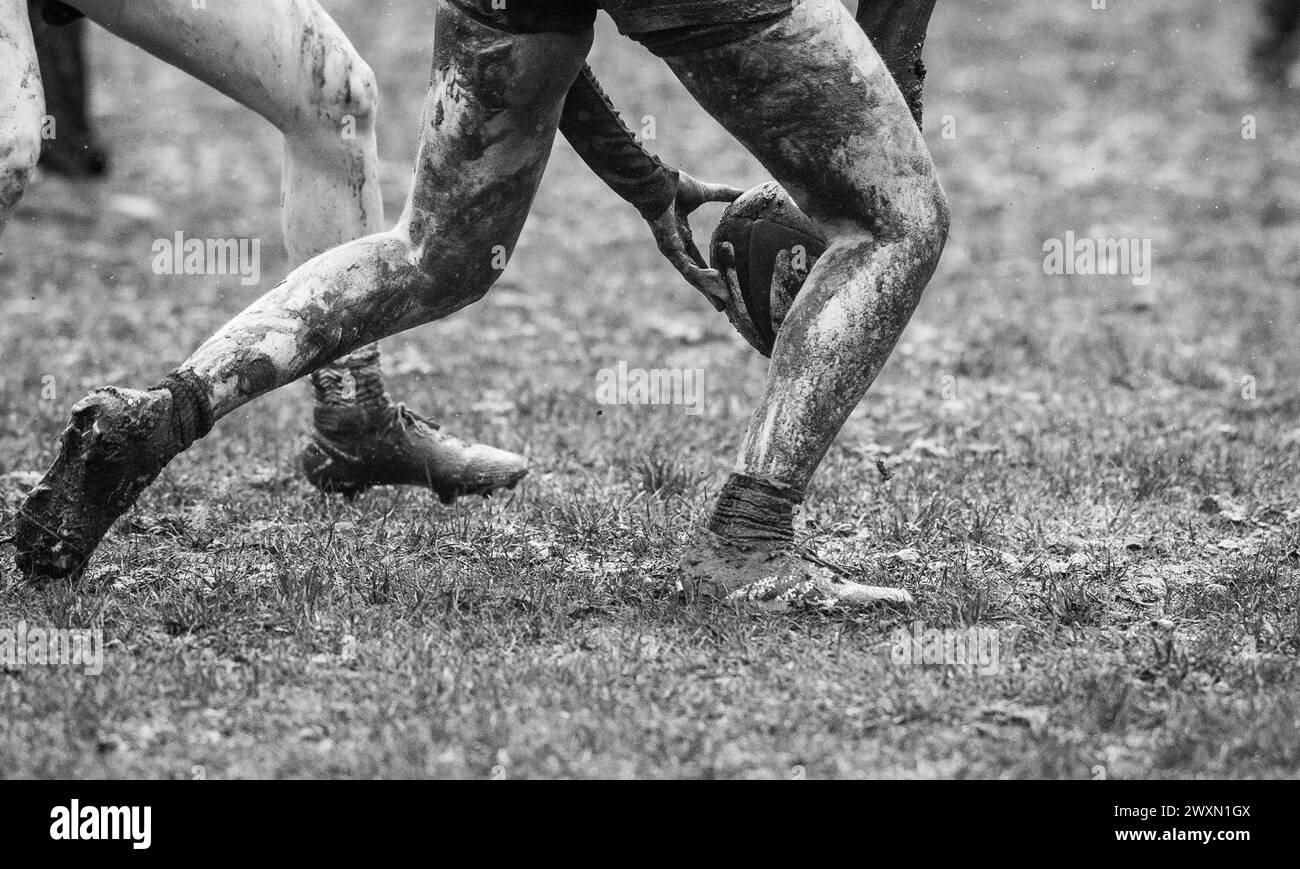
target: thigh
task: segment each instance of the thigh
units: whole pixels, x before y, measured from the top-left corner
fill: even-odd
[[[230,96],[284,130],[311,117],[320,94],[344,91],[355,81],[362,88],[370,73],[358,74],[359,57],[344,33],[315,0],[219,0],[196,10],[190,0],[64,0],[102,27]]]
[[[839,0],[811,0],[796,3],[791,13],[754,35],[710,50],[665,59],[702,106],[746,146],[830,235],[860,234],[864,227],[879,238],[897,237],[907,232],[918,207],[925,213],[933,208],[911,201],[931,188],[933,164],[903,97],[878,53]]]
[[[415,182],[400,226],[412,243],[422,269],[472,293],[485,291],[516,242],[551,151],[565,94],[580,70],[593,37],[590,27],[580,32],[509,32],[492,25],[453,2],[440,2],[435,21],[433,74],[425,105]]]
[[[16,141],[28,140],[34,135],[38,136],[44,106],[39,69],[29,20],[27,0],[0,0],[0,156],[6,156]]]
[[[504,0],[448,0],[451,4],[480,21],[503,31],[515,33],[582,33],[592,28],[600,3],[596,0],[528,0],[524,2],[508,2]]]

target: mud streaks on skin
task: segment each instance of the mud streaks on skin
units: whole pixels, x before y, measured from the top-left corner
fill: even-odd
[[[339,131],[349,119],[355,124],[361,114],[360,100],[374,95],[356,93],[356,70],[354,64],[360,62],[342,34],[316,5],[304,7],[307,14],[300,26],[299,64],[314,85],[308,91],[308,104],[318,120]],[[348,154],[346,170],[348,190],[361,213],[361,223],[366,226],[370,221],[367,205],[369,197],[367,189],[371,168],[363,154]]]
[[[495,277],[494,249],[500,246],[511,252],[549,157],[550,141],[524,141],[520,128],[555,121],[529,110],[521,120],[519,110],[526,95],[522,70],[514,51],[513,40],[491,30],[449,17],[450,26],[437,29],[435,51],[448,59],[436,69],[430,90],[436,97],[430,120],[431,145],[420,152],[420,173],[426,180],[413,198],[410,230],[413,243],[421,248],[422,267],[431,273],[448,275],[451,282],[466,287],[464,304],[480,298]],[[448,216],[469,231],[454,234],[437,225],[435,215]],[[481,228],[510,228],[496,239],[484,234]]]
[[[861,130],[863,117],[870,118],[872,131],[887,130],[894,119],[882,109],[882,94],[869,86],[852,64],[829,65],[810,62],[832,49],[815,32],[792,35],[781,29],[758,35],[756,49],[737,57],[721,51],[706,59],[693,60],[687,76],[693,91],[708,93],[706,108],[725,118],[730,130],[759,154],[762,161],[798,197],[802,191],[818,191],[813,218],[858,223],[866,216],[872,233],[883,238],[898,234],[900,219],[887,192],[877,184],[863,185],[858,178],[864,171],[858,156],[849,166],[844,153]],[[899,154],[872,154],[874,177],[887,178],[898,171]],[[780,72],[795,65],[819,70],[820,77],[784,75]],[[827,104],[854,105],[855,111],[832,115],[826,111]],[[791,61],[790,55],[796,52],[809,58],[809,62]]]
[[[932,272],[946,236],[947,210],[929,156],[912,116],[888,68],[837,0],[809,0],[775,26],[703,57],[674,58],[668,61],[702,105],[740,139],[790,192],[831,241],[786,316],[775,346],[764,396],[752,419],[736,470],[752,478],[803,490],[847,417],[881,369],[909,319]]]
[[[544,34],[527,37],[505,36],[479,24],[448,4],[441,4],[436,17],[435,71],[424,116],[439,126],[424,128],[414,188],[398,227],[330,249],[299,267],[280,285],[234,319],[181,366],[207,385],[213,414],[217,419],[271,388],[285,384],[367,343],[442,317],[481,297],[496,278],[498,246],[513,250],[552,146],[565,92],[579,72],[592,34]]]

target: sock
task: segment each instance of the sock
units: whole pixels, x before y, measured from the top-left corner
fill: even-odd
[[[168,390],[172,396],[171,415],[171,429],[179,447],[182,451],[210,432],[215,422],[210,400],[204,382],[190,370],[177,369],[150,390]]]
[[[726,539],[747,542],[766,542],[789,543],[794,539],[793,518],[794,507],[803,501],[803,493],[792,487],[765,481],[739,473],[732,473],[722,489],[708,525],[710,530]]]
[[[311,376],[318,406],[356,406],[365,411],[383,410],[392,404],[384,384],[378,345],[370,345],[320,369]]]

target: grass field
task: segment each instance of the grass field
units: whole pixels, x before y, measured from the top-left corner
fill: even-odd
[[[1202,0],[1113,0],[1103,12],[1077,2],[946,0],[937,12],[928,53],[927,135],[953,205],[953,232],[944,260],[895,356],[824,462],[799,521],[801,536],[855,576],[910,589],[917,606],[867,615],[760,615],[684,606],[672,590],[673,568],[729,469],[763,376],[763,361],[659,258],[642,223],[560,142],[516,256],[498,287],[473,309],[387,343],[394,393],[465,435],[529,452],[534,471],[511,497],[444,507],[423,491],[376,491],[350,503],[320,497],[295,475],[294,456],[308,419],[307,387],[289,388],[235,415],[171,467],[106,541],[83,589],[27,589],[0,547],[0,625],[102,626],[108,642],[104,674],[35,666],[0,674],[0,776],[932,777],[1253,777],[1300,773],[1300,341],[1300,106],[1257,92],[1242,67],[1253,22],[1245,4]],[[29,473],[45,469],[71,404],[96,384],[150,384],[287,269],[278,228],[278,134],[238,106],[101,32],[95,33],[96,109],[117,163],[111,181],[92,187],[46,179],[32,187],[0,247],[0,501],[7,526]],[[766,176],[647,53],[602,26],[592,63],[631,121],[654,116],[654,150],[698,176],[750,186]],[[428,61],[430,3],[326,1],[381,78],[386,198],[395,217],[405,192]],[[151,242],[174,235],[263,238],[263,285],[151,273]],[[892,635],[919,621],[927,628],[990,628],[999,640],[1000,666],[990,674],[895,663]],[[703,369],[705,410],[596,404],[597,371],[627,367]],[[1045,275],[1043,243],[1067,235],[1151,240],[1152,277]]]

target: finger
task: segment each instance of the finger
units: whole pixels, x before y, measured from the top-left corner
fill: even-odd
[[[679,208],[673,227],[673,234],[674,248],[679,248],[701,268],[707,269],[709,265],[700,252],[694,240],[693,231],[686,216],[686,210]]]
[[[679,257],[684,261],[690,262],[702,268],[708,268],[709,264],[704,259],[694,241],[689,225],[682,219],[667,232],[662,234],[656,234],[656,242],[661,253],[676,265],[676,258]]]
[[[688,267],[685,277],[700,291],[715,310],[720,312],[725,310],[728,297],[728,291],[720,273],[712,269],[704,269]]]
[[[678,202],[682,214],[686,215],[691,213],[702,205],[711,202],[721,202],[730,203],[745,192],[741,189],[725,184],[717,184],[694,181],[692,185],[679,193]]]
[[[772,279],[772,285],[774,289],[779,286],[788,290],[792,289],[792,282],[796,280],[797,276],[792,264],[792,255],[790,249],[781,249],[777,253],[774,263]]]
[[[729,293],[719,273],[712,269],[702,268],[691,262],[681,251],[669,256],[669,260],[684,278],[703,294],[715,310],[723,311],[729,298]]]
[[[734,248],[730,243],[721,243],[718,248],[718,258],[717,269],[722,277],[728,293],[729,309],[736,312],[747,319],[747,307],[744,300],[744,295],[739,283],[739,279],[736,267]]]
[[[709,269],[709,264],[704,258],[694,240],[692,235],[687,235],[684,239],[686,252],[695,263],[698,266],[703,269]]]
[[[731,271],[734,275],[735,269],[735,259],[734,248],[732,244],[728,242],[723,242],[717,246],[715,253],[717,261],[714,266],[720,271],[724,273]]]
[[[731,202],[740,197],[745,191],[739,188],[726,184],[702,182],[704,201],[711,202]]]
[[[683,256],[673,261],[673,265],[690,284],[700,291],[717,312],[725,310],[729,297],[727,286],[723,280],[722,275],[710,268],[700,268]]]
[[[791,251],[782,249],[777,255],[770,288],[769,317],[773,333],[778,333],[790,307],[786,300],[792,299],[801,281],[800,277],[792,265]]]

